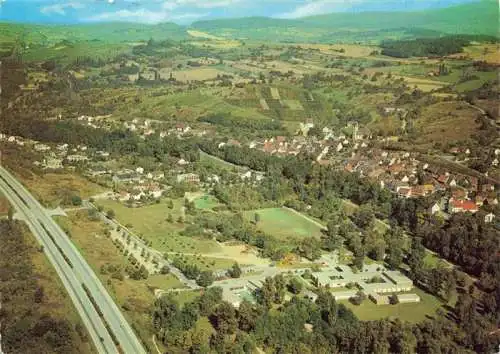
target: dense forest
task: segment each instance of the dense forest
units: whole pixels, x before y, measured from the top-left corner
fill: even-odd
[[[452,54],[463,52],[463,47],[469,45],[471,41],[478,40],[495,42],[498,40],[494,37],[484,36],[456,35],[458,36],[448,36],[437,38],[420,38],[412,40],[399,40],[383,41],[381,44],[382,50],[381,54],[399,58],[420,57],[445,56]]]
[[[274,353],[401,353],[488,353],[495,347],[495,338],[485,332],[483,317],[478,313],[479,305],[474,295],[466,291],[459,296],[456,306],[450,313],[455,322],[440,314],[421,323],[412,325],[398,320],[359,321],[352,312],[343,305],[336,302],[329,291],[320,291],[315,302],[296,296],[288,302],[284,301],[285,289],[292,286],[292,282],[279,275],[274,278],[267,278],[257,296],[257,305],[243,301],[238,309],[222,300],[222,289],[216,287],[208,289],[199,297],[182,305],[171,295],[161,297],[155,303],[152,320],[158,338],[166,346],[169,353],[251,353],[258,347]],[[210,326],[199,326],[203,319],[208,319]],[[497,290],[496,299],[500,295]]]
[[[81,353],[83,349],[79,345],[80,340],[76,333],[78,332],[80,336],[85,337],[85,329],[81,326],[73,327],[69,321],[51,313],[49,309],[43,309],[44,303],[48,302],[44,289],[38,282],[32,261],[33,253],[38,251],[25,240],[25,232],[21,224],[10,220],[0,220],[0,288],[1,302],[0,319],[2,334],[2,346],[6,353],[30,353],[36,348],[36,353]]]

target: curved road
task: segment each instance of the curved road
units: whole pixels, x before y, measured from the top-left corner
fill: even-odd
[[[47,251],[47,255],[61,278],[85,324],[99,352],[106,353],[115,353],[119,351],[114,344],[108,331],[103,327],[107,324],[119,345],[120,352],[135,354],[145,353],[144,348],[125,318],[95,274],[65,233],[52,218],[45,209],[29,192],[24,186],[20,183],[4,168],[0,166],[0,188],[19,213],[23,216],[30,229]],[[100,317],[82,285],[84,284],[102,313]]]

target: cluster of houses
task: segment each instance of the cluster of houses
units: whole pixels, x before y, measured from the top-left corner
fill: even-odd
[[[37,141],[16,136],[10,136],[0,133],[0,141],[4,141],[8,143],[14,144],[31,149],[41,155],[42,157],[40,161],[35,161],[34,165],[45,169],[54,170],[64,169],[65,167],[72,168],[90,161],[94,157],[99,156],[104,157],[109,156],[109,153],[101,151],[94,151],[90,152],[87,146],[83,145],[71,146],[68,144],[45,144]]]
[[[137,133],[143,140],[148,136],[155,134],[158,134],[162,139],[170,135],[174,135],[180,138],[186,135],[197,136],[205,136],[208,132],[204,129],[195,129],[184,123],[178,123],[173,127],[167,129],[165,122],[156,120],[144,119],[146,120],[133,119],[132,121],[123,123],[123,127],[128,130]]]
[[[306,132],[292,137],[279,136],[259,141],[253,141],[248,144],[249,148],[261,150],[266,153],[278,156],[297,155],[301,153],[307,153],[316,156],[316,164],[342,166],[347,171],[378,182],[380,186],[387,189],[402,198],[412,198],[429,196],[437,192],[446,195],[441,201],[433,206],[432,213],[449,213],[468,212],[475,213],[484,204],[498,205],[498,188],[493,184],[482,183],[477,177],[452,172],[445,168],[436,166],[419,160],[417,154],[404,151],[391,151],[376,147],[368,129],[360,128],[354,123],[348,124],[344,130],[350,132],[337,134],[327,127],[322,129],[323,137],[311,136],[306,136],[308,131],[315,126],[311,123],[303,123],[300,128]],[[242,146],[240,142],[231,139],[226,142],[218,144],[220,149],[226,146]],[[467,148],[463,151],[467,155]]]

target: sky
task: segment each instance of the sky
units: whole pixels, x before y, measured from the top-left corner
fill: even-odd
[[[260,16],[280,18],[296,18],[333,12],[360,11],[420,10],[422,9],[443,7],[475,0],[0,0],[0,21],[8,21],[38,23],[88,23],[121,21],[154,24],[164,22],[173,22],[184,25],[200,20],[207,20],[217,18]]]

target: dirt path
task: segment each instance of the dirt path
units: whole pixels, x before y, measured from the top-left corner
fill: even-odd
[[[155,336],[154,334],[152,337],[152,341],[158,354],[162,354],[162,353],[158,347],[156,343]]]

